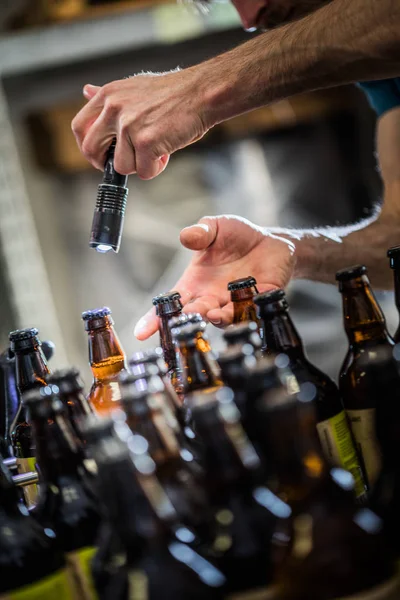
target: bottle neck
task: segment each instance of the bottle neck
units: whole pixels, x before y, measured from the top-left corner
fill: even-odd
[[[185,394],[200,389],[219,387],[223,384],[220,375],[220,370],[218,364],[211,351],[208,341],[200,334],[197,338],[187,343],[183,342],[180,343],[180,360]]]
[[[275,354],[283,353],[301,358],[304,358],[304,350],[300,336],[288,312],[288,311],[265,312],[260,310],[263,323],[263,347],[268,353]]]
[[[341,286],[340,290],[342,294],[343,304],[344,327],[350,344],[356,344],[373,341],[392,341],[386,327],[386,322],[382,311],[374,295],[366,275],[363,275],[355,279],[345,282],[341,282]]]
[[[397,308],[400,314],[400,268],[397,268],[393,270],[394,283],[395,303]]]
[[[21,394],[38,385],[42,386],[46,385],[46,381],[47,377],[51,372],[47,364],[47,362],[40,345],[33,345],[32,348],[25,349],[20,351],[16,349],[15,354],[16,382],[20,394]]]
[[[12,456],[11,433],[11,428],[18,413],[20,401],[16,384],[15,359],[10,359],[8,350],[0,356],[0,398],[3,408],[0,414],[0,453],[4,458]]]
[[[231,291],[231,301],[233,302],[234,312],[233,323],[237,323],[249,321],[253,321],[258,322],[256,307],[253,301],[253,297],[258,293],[256,287],[252,285],[252,287]]]
[[[8,467],[4,465],[3,461],[0,458],[0,509],[8,514],[17,514],[21,515],[21,511],[19,510],[20,502],[19,494],[10,474]]]
[[[79,470],[82,464],[82,456],[81,449],[77,442],[76,438],[66,417],[61,414],[53,415],[51,419],[31,415],[31,419],[36,445],[36,456],[41,478],[41,484],[49,485],[53,484],[58,486],[61,478],[66,476],[75,477],[80,477]]]
[[[93,329],[88,331],[88,338],[89,360],[95,381],[100,381],[110,379],[115,379],[118,375],[125,367],[125,354],[113,326],[106,322],[104,327]]]
[[[171,319],[182,314],[181,308],[177,308],[176,312],[170,312],[163,314],[159,309],[159,325],[160,345],[162,349],[165,362],[169,371],[174,371],[177,367],[177,361],[175,344],[174,344],[170,328],[168,324]]]

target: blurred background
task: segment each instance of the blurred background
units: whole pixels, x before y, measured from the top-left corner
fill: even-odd
[[[140,346],[132,334],[137,319],[150,307],[152,296],[172,288],[191,254],[179,247],[179,229],[197,221],[201,216],[228,213],[241,215],[261,225],[305,227],[351,223],[369,215],[374,205],[380,201],[381,184],[374,157],[374,115],[361,92],[354,86],[299,96],[233,120],[214,129],[201,142],[173,156],[167,170],[153,181],[143,182],[132,175],[121,253],[101,256],[87,246],[100,175],[80,156],[69,124],[83,103],[82,88],[85,83],[101,84],[145,70],[158,71],[195,64],[243,42],[250,36],[241,30],[236,13],[228,3],[215,4],[207,14],[188,4],[135,0],[1,0],[0,15],[0,344],[5,348],[9,330],[37,325],[42,339],[52,339],[58,346],[53,365],[75,364],[81,368],[88,384],[86,336],[80,316],[83,310],[106,305],[112,308],[117,330],[128,355]],[[289,295],[293,314],[312,360],[335,377],[347,346],[341,325],[341,299],[335,287],[303,281],[291,284]],[[396,321],[392,293],[378,295],[392,330]],[[217,348],[220,342],[216,329],[210,332]],[[156,345],[155,338],[145,345]]]

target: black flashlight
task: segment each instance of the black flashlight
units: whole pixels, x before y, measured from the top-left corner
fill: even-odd
[[[103,181],[98,187],[98,194],[93,219],[89,246],[96,249],[99,253],[105,253],[111,250],[117,253],[120,246],[126,205],[128,193],[127,182],[128,177],[117,173],[114,168],[114,158],[116,143],[116,139],[114,138],[107,153],[104,169]]]

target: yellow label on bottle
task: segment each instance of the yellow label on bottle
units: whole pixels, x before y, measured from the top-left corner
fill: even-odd
[[[145,572],[137,569],[130,571],[128,576],[129,586],[129,600],[149,600],[149,593],[148,578]]]
[[[333,417],[317,424],[317,428],[321,444],[325,457],[331,466],[340,467],[346,469],[353,475],[355,482],[355,492],[357,497],[362,497],[366,492],[363,476],[358,457],[354,445],[345,411],[344,410]]]
[[[347,410],[347,413],[362,463],[367,479],[367,485],[371,488],[376,481],[380,473],[382,460],[380,449],[375,432],[375,409],[364,409],[362,410]]]
[[[398,575],[382,584],[373,588],[348,596],[335,599],[337,600],[399,600],[400,596],[400,581]]]
[[[258,588],[251,590],[249,590],[228,595],[225,600],[274,600],[278,598],[277,590],[277,586],[269,586],[267,587]]]
[[[38,489],[38,484],[32,484],[23,487],[24,498],[26,506],[29,508],[33,507],[37,503]],[[21,474],[37,470],[36,469],[36,457],[31,457],[27,458],[17,458],[17,470],[18,474]]]
[[[65,554],[67,569],[68,579],[71,591],[71,596],[73,600],[97,600],[97,595],[91,573],[91,562],[97,548],[88,547],[72,552]]]
[[[69,586],[65,570],[61,570],[44,578],[39,581],[22,587],[17,590],[9,592],[0,596],[0,600],[73,600]]]

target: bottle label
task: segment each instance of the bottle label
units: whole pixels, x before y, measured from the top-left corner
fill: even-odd
[[[384,583],[371,589],[349,596],[335,599],[337,600],[399,600],[400,596],[400,584],[399,577],[395,575],[395,577]]]
[[[267,586],[269,587],[258,588],[241,592],[231,594],[226,597],[226,600],[275,600],[279,598],[276,586]]]
[[[367,478],[367,483],[370,489],[376,481],[381,469],[381,454],[375,431],[375,409],[364,409],[362,410],[347,410],[347,414],[349,418],[354,437],[356,442],[363,468]]]
[[[73,600],[65,571],[61,570],[56,573],[44,578],[39,581],[29,585],[21,587],[20,589],[0,595],[0,600]]]
[[[149,600],[149,593],[148,578],[145,572],[137,569],[130,572],[128,577],[129,585],[129,600]]]
[[[65,557],[66,561],[68,580],[72,594],[71,595],[72,600],[96,600],[97,596],[91,574],[91,561],[97,549],[93,547],[86,547],[70,553],[66,553]]]
[[[355,492],[357,497],[365,496],[365,487],[363,477],[358,458],[354,445],[345,411],[344,410],[333,417],[317,424],[317,428],[322,448],[325,456],[331,466],[341,467],[347,470],[353,475],[355,482]]]
[[[38,484],[32,484],[23,487],[24,498],[26,506],[29,508],[33,507],[37,503],[38,489]],[[17,458],[17,470],[18,474],[21,474],[34,471],[36,470],[36,457],[30,457],[28,458]]]

